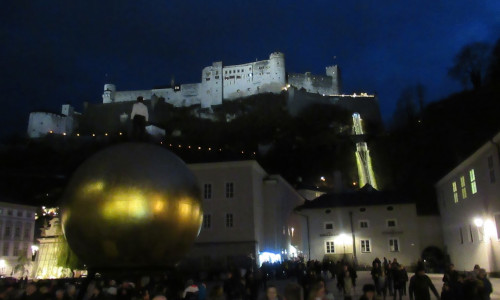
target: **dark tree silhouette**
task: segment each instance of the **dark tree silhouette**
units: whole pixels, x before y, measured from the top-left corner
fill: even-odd
[[[491,53],[491,47],[489,44],[482,42],[475,42],[464,46],[454,58],[454,65],[450,68],[448,73],[450,77],[460,81],[466,88],[470,82],[472,85],[473,89],[476,90],[482,86],[490,61]]]
[[[488,72],[489,78],[491,82],[495,81],[496,82],[500,81],[500,39],[499,39],[494,46],[492,51],[491,58],[491,59]]]

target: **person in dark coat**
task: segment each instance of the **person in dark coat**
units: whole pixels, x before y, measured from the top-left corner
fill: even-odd
[[[443,286],[443,288],[441,294],[441,300],[455,300],[453,292],[450,288],[450,287],[446,282]]]
[[[425,273],[425,268],[419,267],[415,275],[411,277],[409,287],[409,292],[410,300],[429,300],[431,299],[429,290],[431,290],[437,299],[440,299],[439,293],[434,286],[431,280]]]
[[[490,296],[493,291],[492,285],[488,278],[487,277],[486,270],[481,268],[478,274],[478,281],[480,282],[478,285],[478,293],[479,299],[484,300],[490,300]]]
[[[402,300],[404,287],[406,284],[405,274],[404,273],[403,266],[398,264],[399,265],[393,265],[393,276],[394,290],[393,299],[396,300],[397,298],[398,293],[399,295],[399,300]]]
[[[382,277],[383,279],[382,273],[382,269],[380,263],[374,261],[373,266],[371,271],[371,275],[373,280],[377,295],[380,296],[381,296],[381,287],[380,289],[381,284],[380,281]]]
[[[443,282],[448,284],[451,289],[458,280],[458,273],[455,269],[455,268],[454,264],[450,264],[445,272],[442,280]]]

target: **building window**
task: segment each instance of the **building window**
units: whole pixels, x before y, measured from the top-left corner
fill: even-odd
[[[6,224],[4,235],[4,237],[9,238],[10,238],[11,234],[11,226],[10,224]]]
[[[488,159],[488,164],[490,179],[490,183],[495,183],[496,181],[495,175],[494,166],[493,156],[489,156]]]
[[[457,183],[454,181],[452,184],[454,199],[454,203],[458,203],[459,200],[458,197]]]
[[[397,221],[394,219],[389,219],[391,220],[387,220],[387,227],[396,227],[397,225]]]
[[[231,213],[227,213],[226,216],[226,228],[233,228],[233,214]]]
[[[230,182],[228,183],[226,183],[226,198],[233,198],[234,196],[234,183]]]
[[[9,256],[10,252],[9,254],[10,243],[8,242],[4,242],[3,247],[3,256]]]
[[[203,229],[210,229],[211,227],[211,215],[209,214],[204,214],[203,219]]]
[[[325,252],[326,254],[330,254],[335,253],[334,242],[332,241],[325,241]]]
[[[24,229],[24,239],[29,239],[30,237],[31,229],[31,225],[27,223],[26,222]]]
[[[333,230],[333,223],[331,222],[326,222],[328,223],[324,223],[324,229],[327,230]]]
[[[359,223],[359,227],[362,228],[368,228],[369,226],[369,222],[366,220],[360,220]]]
[[[19,239],[21,235],[21,229],[20,225],[16,225],[15,229],[14,236],[15,239]]]
[[[465,182],[465,176],[461,176],[460,178],[461,190],[462,195],[462,199],[466,199],[467,198],[467,194]]]
[[[21,211],[17,211],[17,217],[23,217],[23,212]]]
[[[389,251],[392,252],[398,252],[400,251],[399,246],[399,239],[395,238],[393,238],[389,240]]]
[[[367,253],[371,252],[371,247],[370,240],[366,239],[367,240],[363,240],[359,241],[361,242],[361,252],[363,253]]]
[[[8,216],[12,216],[13,215],[13,211],[11,210],[7,210],[7,214]]]
[[[204,184],[204,199],[211,199],[212,197],[212,185],[210,184]]]
[[[471,243],[475,242],[474,241],[472,227],[472,225],[469,225],[469,230],[468,241]]]
[[[472,194],[476,194],[477,192],[477,188],[475,174],[474,169],[472,169],[469,171],[471,187],[471,192]]]
[[[14,243],[13,254],[13,256],[19,256],[19,251],[20,253],[19,249],[19,245],[18,243]]]

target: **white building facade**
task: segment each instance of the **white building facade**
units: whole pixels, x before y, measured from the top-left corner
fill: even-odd
[[[439,207],[442,218],[442,227],[445,245],[451,260],[459,270],[471,270],[476,263],[489,272],[500,272],[500,221],[500,165],[499,158],[500,132],[490,141],[485,144],[435,184]]]
[[[188,257],[194,259],[220,264],[242,264],[249,256],[256,259],[255,263],[259,263],[259,255],[264,253],[281,254],[285,257],[297,256],[304,247],[301,235],[301,219],[292,213],[294,207],[303,203],[303,199],[281,176],[273,175],[268,175],[256,161],[230,162],[192,164],[188,165],[197,177],[201,186],[204,215],[202,229]]]
[[[32,248],[34,241],[35,217],[36,207],[4,202],[0,202],[0,275],[6,276],[8,277],[15,276],[14,271],[18,259],[20,255],[25,254],[31,261],[32,253]]]
[[[322,261],[326,259],[337,261],[343,259],[353,262],[362,267],[371,267],[373,259],[377,258],[381,259],[385,257],[391,260],[395,258],[401,263],[407,266],[415,265],[425,248],[431,246],[442,247],[442,238],[439,234],[432,240],[425,240],[427,235],[424,231],[429,231],[439,225],[439,217],[421,219],[417,216],[416,205],[392,193],[378,191],[366,185],[361,191],[330,194],[325,194],[314,200],[308,201],[303,206],[296,208],[296,213],[306,218],[308,226],[310,249],[310,259]],[[434,224],[429,228],[419,226],[422,222]]]

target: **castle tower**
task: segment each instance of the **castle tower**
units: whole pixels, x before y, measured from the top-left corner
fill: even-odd
[[[105,84],[104,87],[104,92],[102,96],[103,100],[103,103],[110,103],[114,102],[115,94],[116,90],[116,86],[113,84]]]
[[[337,64],[332,66],[330,66],[326,67],[326,75],[332,77],[332,89],[331,94],[333,94],[337,95],[341,93],[341,81],[340,70]]]
[[[279,52],[273,52],[270,56],[269,63],[270,61],[271,73],[271,80],[273,83],[277,83],[280,87],[280,89],[286,85],[285,64],[285,56],[283,53]]]

